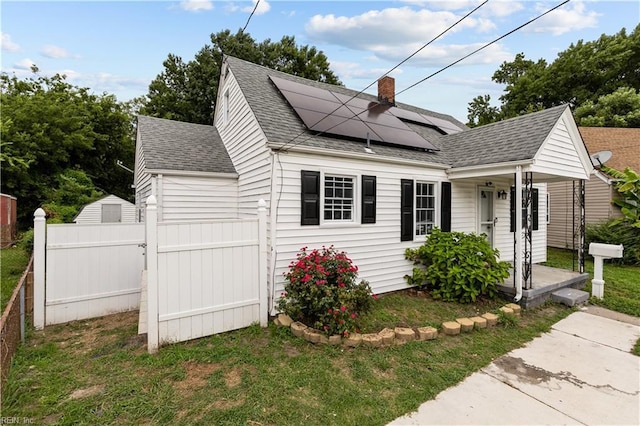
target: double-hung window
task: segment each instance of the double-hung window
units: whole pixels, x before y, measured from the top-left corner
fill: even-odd
[[[436,215],[435,212],[436,205],[435,192],[435,184],[429,183],[416,182],[415,207],[415,236],[421,236],[430,234],[435,224]]]
[[[328,175],[324,175],[324,221],[353,221],[354,213],[354,179],[351,177]]]
[[[316,171],[301,170],[301,225],[320,225],[321,220],[325,223],[339,223],[359,221],[363,224],[376,224],[376,197],[377,193],[376,176],[364,175],[359,177],[324,173]]]
[[[439,183],[439,200],[437,199],[438,193],[438,184],[431,182],[422,182],[409,179],[401,179],[401,241],[412,241],[417,237],[429,235],[440,220],[440,229],[446,232],[451,232],[451,184],[447,182]]]

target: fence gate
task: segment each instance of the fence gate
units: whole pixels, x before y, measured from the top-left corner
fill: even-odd
[[[35,277],[34,298],[34,324],[36,328],[59,323],[102,316],[112,313],[138,309],[140,296],[140,283],[144,262],[145,226],[141,223],[117,224],[57,224],[45,225],[44,212],[38,209],[35,220],[34,233],[34,273]]]
[[[255,219],[218,220],[205,222],[157,223],[156,199],[152,196],[147,202],[146,220],[147,230],[147,327],[149,352],[155,352],[162,342],[179,342],[246,327],[254,323],[267,324],[266,209],[262,204]]]

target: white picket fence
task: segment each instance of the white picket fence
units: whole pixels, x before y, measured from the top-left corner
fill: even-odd
[[[221,220],[207,222],[157,223],[157,209],[155,197],[151,196],[147,202],[146,220],[147,232],[147,327],[149,352],[155,352],[161,343],[183,341],[250,326],[253,322],[267,326],[267,249],[266,212],[265,203],[261,200],[256,219]]]
[[[34,229],[34,327],[39,328],[49,325],[96,317],[138,308],[140,297],[140,279],[144,264],[144,255],[145,229],[144,224],[96,224],[92,225],[72,224],[45,224],[45,212],[40,209],[35,212]]]
[[[146,261],[145,310],[140,313],[145,320],[141,325],[148,332],[148,352],[155,352],[162,343],[183,341],[250,326],[255,322],[267,326],[267,256],[266,205],[262,199],[255,219],[218,220],[205,222],[157,222],[157,205],[153,195],[147,202],[146,223],[126,224],[66,224],[46,225],[44,210],[37,209],[34,221],[34,326],[39,329],[48,325],[89,318],[140,308],[141,284]]]

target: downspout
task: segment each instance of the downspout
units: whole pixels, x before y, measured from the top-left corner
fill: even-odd
[[[523,278],[522,273],[523,269],[522,242],[522,170],[520,165],[517,164],[515,174],[515,207],[514,211],[515,217],[515,230],[516,246],[514,264],[516,273],[514,277],[514,284],[516,288],[516,294],[514,300],[516,303],[520,301],[522,297],[522,290]]]
[[[276,189],[276,156],[279,164],[279,152],[271,150],[271,176],[269,218],[270,220],[269,235],[270,270],[268,300],[268,307],[270,315],[275,315],[275,279],[276,275],[275,273],[277,257],[276,231],[277,223],[277,217],[279,200]]]

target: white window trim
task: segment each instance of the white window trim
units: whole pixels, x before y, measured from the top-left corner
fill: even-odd
[[[441,201],[440,197],[441,187],[441,182],[435,181],[429,181],[418,179],[414,179],[413,192],[413,220],[414,240],[423,240],[426,236],[430,235],[430,232],[426,234],[418,234],[417,231],[417,193],[418,184],[431,184],[434,188],[434,219],[432,228],[439,227],[441,222],[440,213]]]
[[[331,227],[352,227],[361,225],[360,216],[361,179],[362,176],[346,173],[328,171],[320,170],[320,226],[328,228]],[[324,219],[325,198],[325,176],[348,178],[352,179],[353,185],[353,208],[351,220],[328,220]]]

